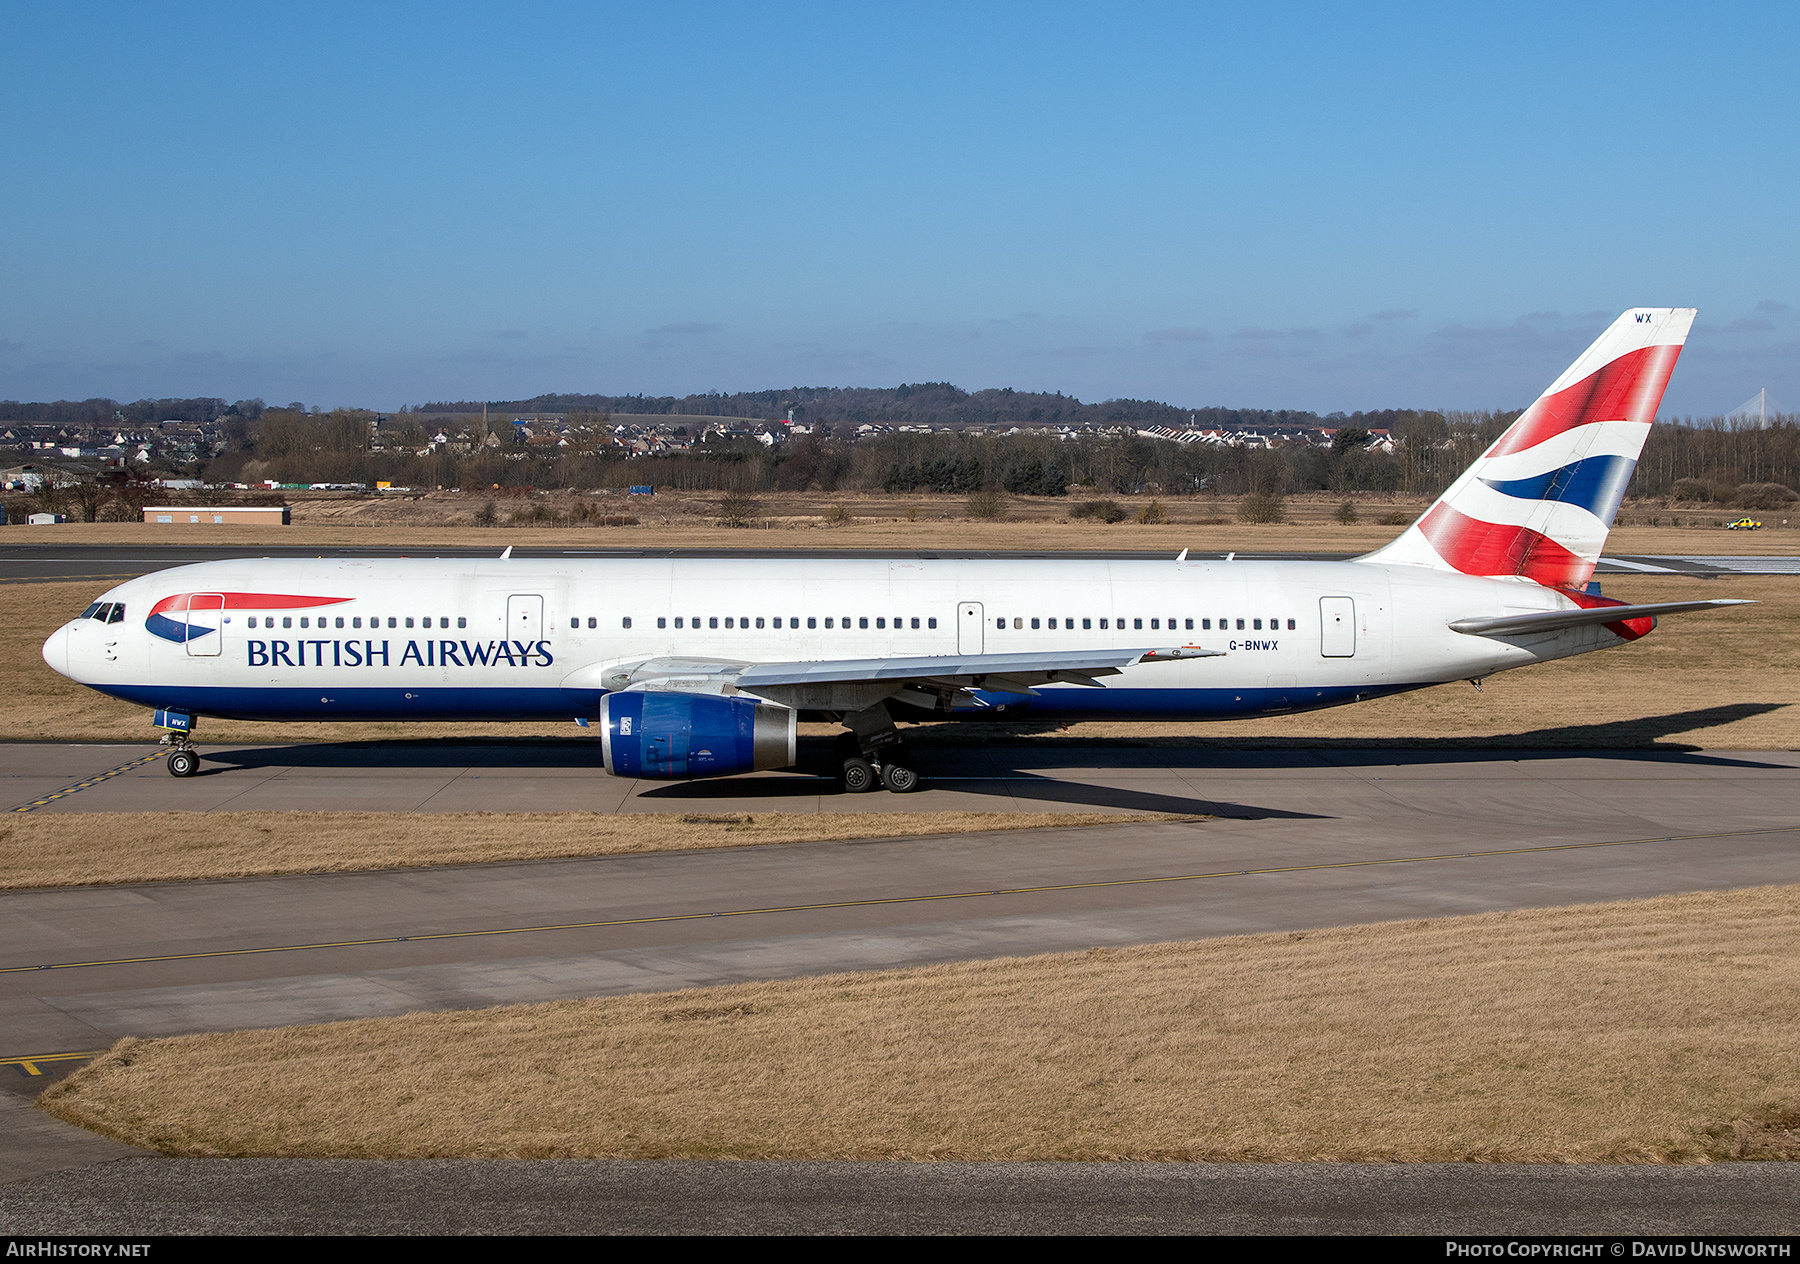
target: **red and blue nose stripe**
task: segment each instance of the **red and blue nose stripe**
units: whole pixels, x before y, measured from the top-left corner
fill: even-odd
[[[164,598],[153,606],[145,622],[146,629],[153,635],[170,642],[183,643],[217,631],[216,626],[190,622],[182,616],[201,611],[212,614],[228,610],[297,610],[339,604],[352,599],[285,594],[228,593],[181,593]]]

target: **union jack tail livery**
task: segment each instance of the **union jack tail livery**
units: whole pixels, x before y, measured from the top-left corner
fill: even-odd
[[[1521,578],[1559,589],[1579,589],[1589,581],[1696,313],[1692,308],[1634,308],[1623,313],[1403,535],[1363,561],[1421,566],[1484,577]]]

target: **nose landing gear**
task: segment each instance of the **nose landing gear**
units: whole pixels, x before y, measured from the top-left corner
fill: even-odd
[[[193,715],[165,710],[157,710],[152,723],[166,730],[160,744],[171,748],[166,764],[170,775],[183,778],[195,775],[199,768],[199,757],[193,748],[190,736],[194,721]]]

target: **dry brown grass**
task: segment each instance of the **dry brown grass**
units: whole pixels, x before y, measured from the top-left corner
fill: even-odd
[[[1047,1160],[1683,1162],[1800,1155],[1792,1140],[1800,1097],[1800,887],[1770,888],[1168,945],[152,1041],[127,1040],[40,1099],[53,1115],[173,1155],[344,1157],[547,1157]]]
[[[1305,715],[1223,723],[1180,722],[1088,723],[1068,727],[1067,736],[1111,739],[1153,737],[1229,743],[1447,741],[1518,746],[1644,746],[1659,741],[1722,749],[1800,749],[1800,628],[1800,577],[1758,576],[1713,581],[1633,576],[1606,580],[1607,594],[1635,602],[1747,596],[1764,604],[1713,614],[1680,615],[1666,619],[1653,635],[1629,646],[1492,677],[1479,694],[1462,682],[1399,697]],[[92,599],[104,585],[80,582],[0,586],[0,678],[8,682],[0,716],[9,737],[55,740],[135,739],[151,736],[147,712],[79,686],[49,671],[39,655],[43,638]],[[251,723],[205,719],[197,731],[202,742],[330,741],[457,736],[571,736],[579,731],[566,724],[451,724]]]
[[[1200,819],[1168,814],[921,812],[789,814],[399,813],[349,812],[21,814],[0,817],[0,889],[141,882],[359,870],[840,840]]]
[[[414,500],[307,497],[294,502],[292,527],[129,524],[64,524],[52,527],[8,527],[7,540],[17,543],[120,544],[162,543],[264,545],[456,547],[637,548],[683,547],[934,550],[996,549],[1033,551],[1078,549],[1365,552],[1391,540],[1402,528],[1380,524],[1387,515],[1415,518],[1429,503],[1419,498],[1353,497],[1362,521],[1348,526],[1334,521],[1343,494],[1287,497],[1284,525],[1240,522],[1238,497],[1162,498],[1169,521],[1150,525],[1137,520],[1156,496],[1113,496],[1128,517],[1114,525],[1069,520],[1070,509],[1087,497],[1006,497],[1004,522],[971,519],[966,496],[811,493],[773,493],[758,497],[761,513],[753,530],[720,527],[720,494],[582,498],[605,513],[628,513],[642,519],[636,527],[477,527],[466,524],[486,498],[447,493]],[[1624,526],[1612,532],[1608,551],[1623,554],[1789,554],[1800,550],[1800,527],[1741,534],[1709,526]],[[1664,509],[1651,502],[1626,502],[1622,520],[1695,516],[1692,511]],[[576,501],[565,493],[500,504],[501,514],[536,505],[565,510]],[[1722,510],[1701,515],[1706,522],[1730,520],[1740,512]]]

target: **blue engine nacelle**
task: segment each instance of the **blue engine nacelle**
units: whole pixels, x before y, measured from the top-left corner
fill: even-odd
[[[797,712],[743,698],[670,692],[612,692],[601,698],[600,715],[605,770],[615,776],[680,779],[716,776],[788,767],[797,762]]]

